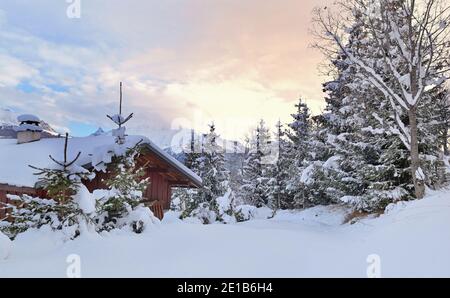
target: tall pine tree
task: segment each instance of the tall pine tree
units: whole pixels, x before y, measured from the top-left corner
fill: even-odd
[[[269,199],[270,187],[268,182],[270,181],[270,169],[274,161],[271,150],[271,139],[269,130],[266,126],[265,122],[261,120],[258,125],[252,140],[251,139],[249,151],[246,158],[243,171],[243,184],[241,188],[242,195],[247,203],[260,207],[269,205]]]

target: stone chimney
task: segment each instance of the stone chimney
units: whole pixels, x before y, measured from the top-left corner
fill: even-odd
[[[17,118],[18,122],[21,124],[15,129],[17,133],[17,143],[20,144],[33,142],[41,140],[41,132],[44,130],[40,126],[40,120],[37,116],[26,114],[27,115],[22,115]]]

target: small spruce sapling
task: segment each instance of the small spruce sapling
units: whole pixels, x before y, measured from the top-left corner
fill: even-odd
[[[114,156],[108,170],[110,174],[108,179],[104,180],[109,190],[108,195],[98,201],[97,206],[99,216],[96,220],[99,231],[107,231],[130,224],[134,231],[138,233],[142,232],[143,223],[132,222],[127,224],[126,218],[131,212],[141,205],[143,194],[149,183],[148,178],[142,179],[145,174],[145,165],[138,167],[136,163],[136,159],[140,153],[141,140],[134,147],[129,148],[123,156]]]
[[[7,214],[11,220],[10,224],[3,225],[2,230],[12,238],[30,228],[39,228],[45,225],[49,225],[54,230],[62,230],[68,234],[69,238],[76,238],[80,233],[80,225],[82,222],[87,223],[91,222],[90,216],[84,213],[77,203],[72,199],[78,192],[82,180],[90,179],[93,175],[87,170],[75,164],[81,155],[80,151],[72,161],[67,160],[68,135],[66,132],[64,147],[64,161],[59,161],[49,154],[49,158],[58,165],[54,168],[41,168],[29,165],[30,167],[38,171],[34,174],[40,176],[38,182],[42,187],[49,199],[36,198],[28,195],[18,196],[9,196],[11,203],[6,204],[6,208],[11,211]]]

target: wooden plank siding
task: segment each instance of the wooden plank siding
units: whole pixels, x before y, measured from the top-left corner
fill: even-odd
[[[6,210],[4,204],[8,203],[7,192],[4,190],[0,189],[0,220],[6,218]]]
[[[143,200],[147,206],[149,206],[153,212],[159,219],[163,219],[163,210],[170,208],[170,197],[168,197],[169,192],[166,190],[169,186],[166,180],[159,173],[152,171],[147,171],[146,175],[142,178],[149,178],[149,184],[143,195]],[[83,184],[87,187],[90,192],[92,192],[97,189],[108,189],[104,181],[108,178],[108,174],[103,172],[96,172],[96,176],[93,180],[87,181],[83,181]],[[166,189],[164,192],[164,186]],[[160,204],[156,204],[157,201]]]
[[[170,205],[170,200],[168,188],[170,187],[168,181],[162,175],[158,173],[153,172],[148,174],[150,180],[150,184],[145,193],[144,196],[151,201],[160,201],[164,209],[169,209]]]
[[[16,187],[8,185],[4,185],[0,184],[0,220],[6,219],[8,210],[5,208],[5,204],[10,203],[10,198],[9,200],[8,195],[14,195],[21,196],[25,194],[32,196],[37,196],[42,198],[46,198],[45,191],[37,189],[25,187]],[[164,210],[170,208],[170,197],[167,197],[167,194],[170,194],[170,190],[167,189],[164,191],[163,187],[160,186],[161,180],[159,180],[160,182],[156,184],[158,188],[157,194],[162,199],[154,199],[144,198],[145,205],[149,207],[157,218],[162,219],[164,215]],[[89,185],[88,189],[91,188],[91,191],[104,187],[99,183],[103,183],[99,175],[99,180],[95,181],[89,181]],[[153,191],[150,187],[147,192],[151,192]],[[163,178],[162,180],[163,184],[164,182]],[[166,188],[169,188],[168,184]]]
[[[39,196],[44,197],[42,196],[46,194],[44,192],[36,190],[36,189],[28,187],[18,187],[4,184],[0,184],[0,220],[7,218],[6,217],[7,211],[5,208],[5,204],[11,203],[10,202],[10,198],[9,200],[8,195],[15,195],[20,196],[26,194],[26,195],[35,196]]]
[[[104,181],[108,178],[108,177],[107,173],[101,172],[95,172],[96,175],[94,179],[90,180],[84,180],[83,183],[86,187],[91,193],[95,190],[98,189],[107,189],[107,187]]]
[[[166,210],[170,209],[171,195],[172,191],[171,190],[172,185],[170,183],[164,172],[159,172],[152,170],[148,170],[144,178],[149,178],[149,184],[144,193],[144,201],[152,210],[158,218],[162,219],[164,213],[160,210]],[[5,204],[9,203],[8,194],[19,196],[25,194],[32,196],[38,196],[45,199],[47,197],[44,191],[26,187],[16,187],[4,184],[0,184],[0,202]],[[92,192],[97,189],[106,189],[107,187],[104,181],[108,177],[107,173],[97,171],[95,179],[88,181],[83,181],[83,183],[91,193]],[[6,210],[2,208],[4,205],[0,203],[0,219],[6,218]]]

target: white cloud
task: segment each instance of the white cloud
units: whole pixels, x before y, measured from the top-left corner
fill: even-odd
[[[308,48],[307,30],[310,10],[318,1],[279,0],[265,1],[250,0],[246,1],[230,0],[149,1],[131,0],[125,5],[119,0],[83,1],[81,20],[70,20],[65,15],[65,1],[55,4],[53,0],[40,0],[33,2],[22,0],[5,0],[3,18],[0,12],[0,66],[6,65],[10,69],[0,68],[0,106],[7,105],[22,109],[38,109],[46,120],[62,127],[67,126],[71,120],[102,126],[110,125],[104,114],[116,110],[118,95],[118,81],[125,81],[125,110],[137,113],[129,127],[141,133],[168,128],[174,119],[185,118],[199,129],[211,118],[228,126],[226,118],[240,121],[237,128],[226,127],[227,135],[242,134],[246,127],[242,122],[250,122],[264,116],[268,121],[287,120],[299,95],[304,95],[317,113],[322,105],[321,80],[317,75],[316,65],[320,60],[319,54]],[[13,88],[24,78],[39,92],[27,95]],[[63,86],[63,93],[50,86]],[[196,121],[200,112],[204,121]]]
[[[39,73],[38,71],[32,67],[28,65],[22,61],[13,57],[0,53],[0,87],[6,87],[15,86],[25,79],[28,79]]]

